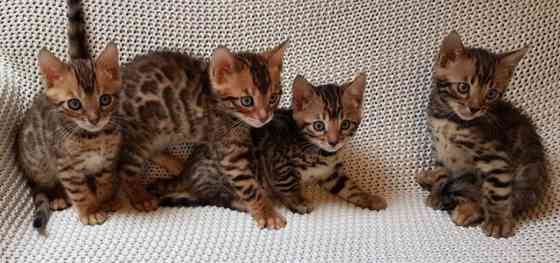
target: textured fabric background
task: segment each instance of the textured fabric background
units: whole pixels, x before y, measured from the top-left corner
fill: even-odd
[[[383,0],[371,1],[296,1],[196,1],[84,0],[91,45],[97,54],[109,40],[116,40],[122,53],[122,63],[136,55],[163,48],[192,52],[200,56],[208,56],[217,45],[226,45],[235,50],[262,50],[290,37],[291,43],[285,62],[283,103],[288,103],[291,80],[299,73],[316,83],[347,81],[355,72],[364,71],[369,75],[365,103],[365,120],[347,153],[347,171],[367,191],[382,193],[388,200],[390,208],[381,212],[365,211],[334,199],[316,189],[309,190],[317,210],[306,216],[294,215],[283,209],[288,221],[287,229],[279,231],[258,230],[249,215],[212,207],[191,209],[162,209],[154,213],[119,212],[102,226],[82,226],[70,210],[54,214],[48,227],[49,238],[39,237],[31,227],[32,203],[23,179],[15,166],[13,147],[15,126],[30,105],[31,98],[41,90],[36,64],[36,55],[42,46],[66,58],[65,1],[39,0],[1,0],[0,9],[0,262],[264,262],[527,262],[559,260],[560,205],[558,176],[560,156],[560,2],[556,0],[534,1],[430,1],[426,0],[396,1]],[[423,204],[424,193],[413,183],[413,175],[431,163],[424,113],[429,92],[430,68],[440,42],[451,29],[458,30],[467,45],[505,51],[531,44],[530,52],[518,67],[506,96],[527,111],[536,122],[548,153],[552,183],[546,202],[520,222],[515,237],[505,240],[496,240],[485,237],[479,228],[455,227],[446,214],[426,208]]]

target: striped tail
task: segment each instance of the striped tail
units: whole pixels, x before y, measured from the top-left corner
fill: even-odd
[[[69,54],[71,60],[80,59],[90,59],[88,48],[87,37],[85,27],[85,22],[84,18],[82,5],[81,0],[67,0],[68,11],[67,15],[68,19],[68,25],[67,29],[69,48],[68,46]]]
[[[35,209],[33,219],[33,227],[41,234],[45,234],[47,224],[51,213],[49,205],[49,199],[47,195],[43,192],[35,192],[33,197],[34,201]]]

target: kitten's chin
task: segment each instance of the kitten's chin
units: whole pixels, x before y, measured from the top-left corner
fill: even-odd
[[[240,119],[248,125],[254,128],[260,128],[264,126],[272,120],[273,116],[271,115],[267,120],[263,122],[261,121],[250,118],[247,118],[243,116],[238,116],[239,120]]]
[[[475,119],[481,116],[481,112],[471,113],[466,107],[457,105],[452,105],[452,107],[451,107],[456,115],[461,119],[465,121],[470,121]]]

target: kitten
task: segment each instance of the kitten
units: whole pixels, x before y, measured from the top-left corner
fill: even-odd
[[[46,83],[46,92],[39,94],[30,109],[26,114],[18,134],[17,142],[19,163],[32,189],[35,207],[33,226],[43,233],[51,210],[65,209],[72,203],[75,207],[83,224],[99,224],[107,219],[106,206],[112,199],[115,187],[113,171],[121,140],[120,132],[113,118],[113,113],[118,104],[118,94],[121,84],[120,80],[117,48],[113,43],[108,44],[96,61],[92,60],[88,53],[84,19],[80,0],[68,0],[68,32],[70,63],[64,63],[44,48],[40,51],[38,59],[39,68]]]
[[[252,129],[253,146],[252,153],[253,170],[260,176],[260,183],[272,200],[279,201],[295,213],[309,213],[312,209],[302,195],[302,187],[307,184],[318,184],[331,193],[360,207],[377,210],[384,209],[387,204],[382,197],[370,194],[362,190],[343,173],[343,160],[338,150],[348,143],[357,130],[361,121],[362,99],[367,77],[362,73],[353,81],[339,86],[334,84],[314,86],[298,75],[293,85],[293,110],[279,110],[275,112],[274,119],[262,128]],[[246,211],[248,207],[235,192],[234,180],[224,180],[218,154],[207,146],[197,146],[193,152],[181,177],[171,180],[163,181],[152,186],[152,190],[162,196],[162,205],[214,205]]]
[[[458,225],[467,226],[483,220],[482,228],[485,234],[496,238],[513,236],[513,217],[536,205],[542,197],[547,179],[543,146],[530,119],[510,103],[502,99],[516,66],[528,51],[527,47],[511,52],[495,54],[483,49],[464,47],[457,32],[451,32],[443,41],[433,72],[434,83],[428,110],[428,123],[432,133],[433,149],[436,154],[436,168],[418,176],[417,180],[422,186],[431,191],[427,201],[428,205],[434,208],[451,209],[452,220]]]
[[[157,52],[135,58],[132,62],[123,69],[123,79],[124,85],[120,110],[126,123],[125,142],[119,168],[124,188],[134,208],[141,211],[148,211],[157,209],[159,201],[145,189],[145,181],[150,179],[143,174],[143,165],[146,160],[153,160],[172,172],[180,174],[181,164],[163,151],[169,144],[186,143],[206,144],[218,151],[221,163],[225,168],[223,175],[233,181],[237,192],[248,205],[250,210],[260,227],[279,228],[285,226],[285,221],[272,207],[270,203],[260,191],[254,174],[249,168],[250,163],[248,158],[250,141],[249,126],[260,127],[269,122],[279,102],[281,94],[281,78],[282,63],[287,41],[277,47],[262,53],[233,53],[223,46],[215,49],[208,63],[185,54],[170,52]],[[226,132],[235,126],[236,133]]]

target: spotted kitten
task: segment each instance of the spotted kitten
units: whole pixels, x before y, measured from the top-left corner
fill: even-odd
[[[283,43],[277,47],[262,53],[233,53],[224,47],[216,48],[208,62],[184,54],[169,52],[157,52],[138,57],[123,69],[123,77],[124,85],[120,110],[127,126],[125,134],[125,143],[121,157],[120,168],[124,189],[128,194],[132,204],[137,210],[146,211],[157,209],[159,201],[151,194],[146,191],[144,183],[147,177],[143,175],[143,165],[146,160],[154,160],[176,174],[180,174],[181,164],[163,152],[169,144],[184,143],[206,144],[218,151],[219,161],[224,167],[224,177],[234,182],[236,191],[248,205],[251,212],[261,227],[279,228],[285,226],[285,220],[271,207],[270,203],[260,191],[254,174],[250,169],[249,151],[251,142],[248,126],[261,127],[270,121],[281,97],[281,74],[283,58],[287,43]],[[225,132],[230,128],[237,127],[235,133]]]
[[[37,96],[32,106],[25,116],[17,141],[19,163],[32,189],[36,208],[34,216],[33,226],[42,232],[48,221],[50,210],[64,209],[72,203],[77,210],[81,222],[85,224],[99,224],[107,219],[106,211],[115,191],[113,171],[121,140],[121,136],[113,114],[118,104],[118,93],[121,86],[118,60],[118,50],[114,44],[108,44],[96,61],[91,59],[88,53],[84,22],[80,0],[68,0],[68,32],[70,63],[64,63],[44,48],[40,51],[38,59],[39,68],[46,83],[46,91]]]
[[[502,99],[516,66],[526,53],[529,48],[498,54],[482,49],[464,47],[457,32],[451,32],[444,40],[436,63],[433,70],[434,83],[428,110],[428,123],[431,130],[434,150],[436,154],[436,167],[418,176],[417,181],[431,192],[426,203],[433,208],[452,210],[451,217],[456,224],[464,226],[483,221],[482,228],[485,234],[497,238],[513,236],[513,217],[536,205],[543,196],[546,180],[544,150],[535,128],[528,117],[510,103]]]
[[[262,128],[252,130],[253,145],[252,156],[253,169],[260,177],[260,183],[270,197],[297,213],[308,213],[312,209],[302,195],[302,187],[307,184],[318,184],[331,193],[360,207],[377,210],[386,208],[386,202],[382,197],[370,194],[362,190],[343,173],[343,159],[338,152],[354,135],[361,121],[362,98],[367,76],[361,74],[354,81],[341,85],[328,85],[314,86],[301,77],[297,77],[293,86],[293,110],[279,110],[275,112],[274,119]],[[162,196],[162,203],[166,205],[215,205],[246,211],[248,206],[236,193],[235,182],[250,179],[244,176],[227,180],[221,174],[224,170],[215,151],[207,146],[200,146],[195,149],[181,177],[170,181],[165,181],[153,186],[154,191]]]

